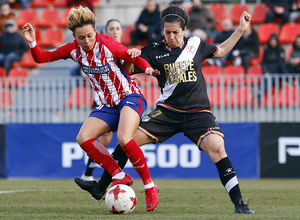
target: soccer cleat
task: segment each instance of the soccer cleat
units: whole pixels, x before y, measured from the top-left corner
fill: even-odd
[[[245,214],[254,214],[255,212],[248,208],[249,207],[245,204],[244,203],[242,199],[238,202],[239,203],[235,205],[235,208],[234,213]]]
[[[127,174],[124,175],[126,176],[122,179],[112,179],[112,183],[111,187],[112,187],[118,184],[122,184],[127,185],[129,186],[133,184],[133,179]]]
[[[85,180],[81,178],[74,178],[75,183],[83,190],[87,191],[91,194],[94,199],[99,200],[103,197],[106,192],[105,190],[103,191],[101,191],[99,186],[101,185],[95,181],[91,181]]]
[[[149,211],[153,211],[157,206],[159,202],[158,193],[159,195],[159,189],[157,185],[154,186],[154,187],[147,189],[145,189],[146,199],[146,209],[149,213]]]
[[[90,176],[85,175],[85,173],[83,173],[81,177],[83,180],[92,181],[94,181],[94,177],[92,175]]]

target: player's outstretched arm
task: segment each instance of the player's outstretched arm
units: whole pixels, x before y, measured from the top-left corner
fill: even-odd
[[[62,59],[63,57],[60,53],[60,52],[56,50],[49,52],[51,51],[46,51],[39,48],[36,42],[36,38],[35,33],[33,26],[29,23],[27,23],[22,27],[22,31],[24,39],[29,43],[29,47],[31,48],[32,55],[35,62],[38,63],[43,63],[51,61],[56,61],[54,60]]]
[[[245,11],[244,11],[240,18],[240,22],[238,27],[230,37],[218,46],[218,51],[214,56],[214,58],[219,58],[223,57],[231,51],[243,34],[244,32],[250,24],[251,17],[252,16]]]

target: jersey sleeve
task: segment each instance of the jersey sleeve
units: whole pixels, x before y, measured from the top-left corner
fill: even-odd
[[[32,55],[35,62],[40,63],[50,62],[55,61],[61,59],[65,59],[70,57],[70,53],[71,43],[70,43],[63,45],[53,50],[49,50],[49,51],[41,49],[37,44],[34,48],[31,48]]]
[[[127,54],[127,48],[120,43],[113,39],[114,38],[107,35],[102,35],[101,38],[103,39],[104,43],[112,52],[114,56],[125,61],[133,64],[137,66],[142,70],[144,71],[149,67],[151,67],[149,63],[144,59],[140,57],[132,58],[131,57],[131,56]]]
[[[218,47],[212,44],[210,44],[204,41],[201,41],[201,48],[203,56],[203,58],[202,63],[205,59],[213,57],[218,51]]]

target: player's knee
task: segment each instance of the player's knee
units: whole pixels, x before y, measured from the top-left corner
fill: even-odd
[[[222,141],[215,141],[215,139],[213,139],[213,141],[206,142],[201,145],[201,147],[204,151],[207,155],[208,154],[212,161],[214,162],[218,161],[223,158],[226,157],[226,153],[224,145]]]
[[[84,143],[87,139],[84,135],[83,133],[79,132],[76,138],[77,143],[80,145]]]
[[[210,151],[211,159],[212,157],[213,161],[218,161],[227,156],[226,153],[224,146],[224,145],[219,144],[214,146],[213,146]]]
[[[80,145],[82,144],[82,138],[80,134],[78,134],[76,138],[77,143]]]
[[[213,149],[213,154],[216,155],[222,155],[226,152],[225,151],[224,145],[218,144],[220,145],[215,146]]]
[[[118,143],[122,146],[125,146],[130,140],[127,141],[127,139],[118,139]]]
[[[118,133],[117,136],[118,143],[122,146],[126,145],[132,138],[133,137],[129,137],[125,135],[123,135]]]

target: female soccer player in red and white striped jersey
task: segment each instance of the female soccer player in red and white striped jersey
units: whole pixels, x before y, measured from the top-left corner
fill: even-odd
[[[113,37],[116,41],[121,42],[122,37],[123,33],[121,22],[117,19],[111,19],[107,21],[105,28],[105,33],[108,35]],[[80,180],[78,180],[79,178],[74,179],[78,185],[78,181],[85,181],[84,183],[88,183],[87,181],[93,181],[89,183],[94,185],[93,171],[97,165],[93,160],[89,158],[86,165],[86,169],[82,175]],[[118,148],[114,152],[112,156],[118,163],[122,167],[127,163],[127,157],[124,152]],[[98,141],[107,147],[111,141],[112,137],[112,132],[110,132],[98,138]],[[119,62],[121,62],[125,72],[129,74],[132,72],[133,64],[128,62],[124,62],[124,59]],[[97,192],[93,194],[94,198],[98,200],[102,198],[102,197],[106,192],[106,190],[97,189],[98,193]],[[140,50],[136,48],[132,48],[128,50],[128,54],[133,55],[133,57],[137,57],[141,54]],[[102,105],[97,94],[95,94],[95,101],[94,105]],[[106,186],[105,189],[110,185],[111,181],[111,176],[109,180],[101,184]],[[119,157],[119,154],[126,156],[124,157]],[[81,73],[80,67],[78,65],[80,71]],[[85,189],[87,187],[82,187]]]
[[[140,121],[140,118],[146,107],[146,101],[139,88],[130,78],[121,65],[120,60],[132,63],[142,69],[146,74],[151,75],[159,74],[159,71],[153,69],[148,62],[139,57],[132,58],[127,52],[127,48],[122,45],[110,36],[97,33],[95,27],[95,18],[93,13],[86,7],[78,7],[70,10],[68,17],[68,27],[73,33],[75,40],[50,51],[41,50],[36,42],[35,36],[35,32],[31,24],[28,23],[23,26],[23,36],[29,43],[34,60],[39,63],[50,62],[62,59],[71,58],[80,65],[83,71],[88,77],[91,84],[94,90],[98,95],[101,103],[98,107],[94,108],[88,118],[82,126],[77,136],[77,141],[87,155],[112,175],[112,185],[121,184],[131,185],[133,181],[129,175],[124,173],[118,165],[113,159],[105,147],[95,139],[110,131],[118,131],[117,138],[123,149],[143,181],[146,192],[146,206],[147,211],[152,211],[158,204],[158,187],[153,183],[142,151],[133,139],[134,134]]]

